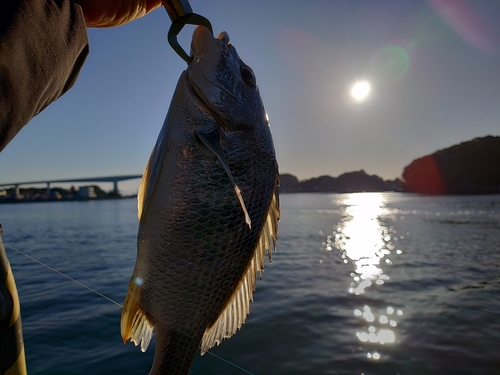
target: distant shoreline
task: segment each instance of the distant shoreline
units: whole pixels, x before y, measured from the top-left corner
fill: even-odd
[[[99,200],[122,199],[134,197],[138,195],[122,195],[114,191],[108,192],[103,191],[100,187],[96,185],[90,186],[83,186],[78,189],[73,187],[69,190],[58,187],[55,187],[48,190],[43,188],[30,188],[30,187],[18,189],[12,188],[3,191],[3,196],[0,196],[0,204],[21,203],[55,202],[64,201],[88,201]]]
[[[8,198],[2,199],[0,197],[0,204],[23,204],[34,203],[57,202],[85,202],[90,201],[113,200],[117,200],[135,198],[138,196],[136,195],[129,196],[112,197],[92,198],[73,198],[51,199],[6,199]]]
[[[343,173],[337,177],[325,175],[301,181],[294,175],[287,173],[280,174],[280,193],[333,193],[380,192],[404,192],[428,195],[495,195],[500,194],[500,167],[495,161],[500,160],[500,136],[487,136],[461,143],[414,160],[404,168],[401,177],[393,180],[385,180],[376,175],[370,175],[363,170]],[[53,188],[49,190],[41,188],[33,188],[0,190],[0,203],[24,203],[44,201],[61,201],[115,199],[126,198],[115,192],[105,192],[98,186],[92,185],[68,190],[60,188]]]

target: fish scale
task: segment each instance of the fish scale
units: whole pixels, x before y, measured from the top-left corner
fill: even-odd
[[[279,216],[278,193],[278,169],[268,121],[257,87],[250,80],[250,68],[241,61],[234,48],[227,44],[229,37],[223,33],[223,40],[215,38],[202,25],[195,30],[192,43],[194,58],[179,80],[165,122],[145,171],[138,196],[140,217],[137,259],[122,313],[122,337],[133,341],[146,350],[154,330],[156,337],[155,356],[150,374],[187,374],[201,342],[203,352],[235,333],[245,321],[253,295],[257,272],[261,272],[265,252],[270,252],[275,243]],[[247,81],[242,78],[244,69]]]

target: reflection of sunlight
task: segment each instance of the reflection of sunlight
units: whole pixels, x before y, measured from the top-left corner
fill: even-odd
[[[380,354],[376,352],[372,353],[367,353],[367,358],[371,359],[375,359],[376,360],[380,359]]]
[[[380,329],[377,334],[375,327],[371,326],[369,328],[369,332],[357,332],[356,335],[360,341],[365,342],[378,343],[382,344],[389,343],[393,343],[395,340],[395,335],[391,330],[387,329]]]
[[[381,285],[390,278],[384,274],[380,266],[381,259],[390,254],[390,250],[385,245],[388,237],[388,230],[379,223],[378,217],[382,212],[384,205],[383,195],[379,193],[359,193],[349,195],[345,202],[347,206],[345,219],[340,222],[337,228],[335,238],[335,247],[343,252],[344,263],[348,263],[349,258],[355,266],[355,272],[354,281],[351,285],[350,292],[357,295],[362,294],[375,282],[377,285]]]
[[[385,206],[385,195],[380,193],[356,193],[347,195],[341,204],[345,207],[342,218],[335,229],[332,235],[327,237],[327,242],[323,243],[324,250],[331,251],[335,249],[340,250],[342,259],[345,264],[352,264],[354,268],[350,275],[352,277],[348,291],[355,296],[368,293],[372,290],[381,286],[390,279],[381,267],[390,267],[392,261],[388,258],[395,249],[394,242],[397,241],[396,231],[393,227],[389,227],[381,221]],[[397,325],[398,316],[403,314],[402,310],[397,310],[391,306],[381,309],[373,310],[366,304],[364,308],[354,309],[354,315],[363,321],[362,329],[356,331],[356,336],[359,341],[369,346],[377,345],[392,344],[396,342],[396,336],[393,330]],[[381,354],[377,351],[367,352],[367,358],[377,360],[381,358]],[[398,249],[397,254],[402,253]]]

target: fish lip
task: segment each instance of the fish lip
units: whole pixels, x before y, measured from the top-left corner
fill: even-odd
[[[202,25],[198,25],[193,32],[191,44],[191,53],[193,57],[197,57],[195,51],[199,53],[199,56],[203,56],[207,50],[202,47],[209,45],[214,42],[214,37],[208,28]]]
[[[192,38],[190,46],[190,52],[193,59],[197,58],[201,58],[208,53],[214,48],[214,43],[216,48],[221,46],[217,43],[221,41],[226,48],[222,51],[228,56],[232,48],[229,35],[226,31],[222,31],[216,38],[212,33],[207,27],[203,25],[198,25],[193,32]]]

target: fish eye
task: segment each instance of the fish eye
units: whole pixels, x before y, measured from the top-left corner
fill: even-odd
[[[241,77],[247,86],[251,87],[255,87],[256,85],[256,78],[252,70],[247,66],[241,66],[240,71]]]

